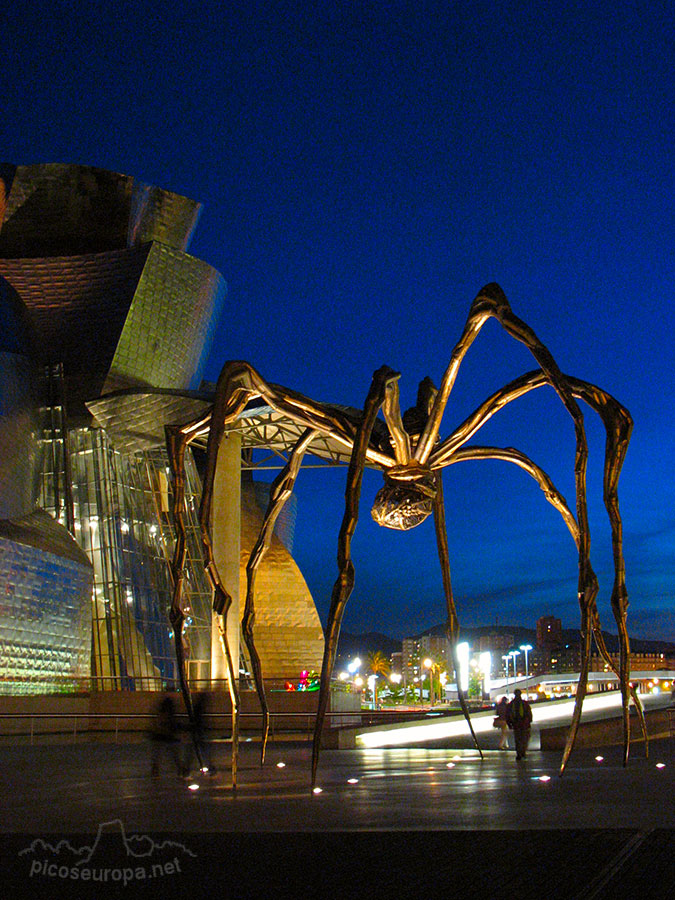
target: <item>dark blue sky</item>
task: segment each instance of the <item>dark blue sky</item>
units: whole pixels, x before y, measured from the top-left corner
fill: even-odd
[[[361,406],[374,369],[385,363],[401,372],[402,406],[412,405],[422,376],[439,382],[477,289],[494,279],[568,372],[601,385],[630,408],[636,427],[621,482],[632,634],[675,640],[674,582],[673,395],[673,25],[671,4],[594,2],[318,3],[308,4],[98,3],[83,13],[81,3],[29,3],[3,24],[3,157],[14,162],[78,162],[121,171],[203,201],[205,208],[191,251],[220,269],[229,283],[229,305],[208,368],[213,379],[226,358],[248,358],[266,378],[324,400]],[[576,553],[565,527],[527,475],[500,462],[476,462],[451,467],[444,475],[453,581],[462,623],[514,622],[532,626],[539,614],[556,614],[569,626],[577,624]],[[379,630],[402,636],[443,620],[444,608],[432,523],[405,535],[378,529],[368,511],[381,477],[367,474],[354,549],[357,580],[344,625],[351,630]],[[573,506],[573,427],[552,392],[546,389],[518,402],[483,429],[476,442],[520,447],[548,471]],[[335,556],[345,472],[308,470],[299,480],[296,556],[324,616],[336,570]],[[535,365],[528,353],[489,322],[463,366],[441,430],[445,434],[491,391]],[[610,630],[611,555],[602,497],[603,433],[589,412],[589,488],[593,562],[601,580],[600,612]]]

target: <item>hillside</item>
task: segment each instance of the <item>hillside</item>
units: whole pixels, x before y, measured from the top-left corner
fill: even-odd
[[[392,653],[401,651],[402,641],[377,632],[369,632],[361,634],[354,634],[343,631],[340,636],[338,651],[338,660],[342,657],[346,659],[358,656],[365,657],[369,652],[380,651],[389,657]],[[494,625],[460,629],[460,639],[468,641],[471,645],[478,644],[481,636],[494,632],[513,635],[514,647],[527,642],[536,647],[536,630],[518,625]],[[630,636],[631,651],[639,653],[663,653],[672,658],[675,654],[675,642],[647,640]],[[579,632],[575,629],[562,629],[563,643],[572,645],[579,642]],[[619,652],[619,643],[617,635],[602,631],[609,652]],[[445,624],[439,624],[412,636],[416,638],[429,634],[445,634]]]

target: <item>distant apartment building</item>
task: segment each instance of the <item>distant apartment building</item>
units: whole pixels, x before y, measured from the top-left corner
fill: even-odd
[[[581,667],[581,643],[574,643],[550,650],[545,649],[543,652],[548,655],[548,669],[542,668],[542,672],[558,673],[575,672],[579,672]]]
[[[514,645],[514,634],[505,634],[494,631],[480,636],[480,651],[484,652],[488,651],[491,652],[495,661],[500,660],[501,656],[505,655]]]
[[[561,620],[553,616],[545,616],[538,619],[536,627],[537,635],[537,646],[542,649],[553,650],[562,647],[563,642],[562,633],[562,625]]]
[[[449,642],[444,635],[427,634],[417,638],[408,637],[403,639],[401,657],[401,673],[406,684],[411,683],[420,673],[420,665],[425,658],[429,658],[438,663],[448,666],[452,666]]]
[[[669,657],[662,653],[630,653],[630,667],[631,671],[649,671],[670,670],[675,669],[675,657]],[[600,654],[594,653],[591,659],[590,670],[595,672],[610,671],[610,666]],[[617,669],[619,665],[619,653],[611,653],[610,657]]]

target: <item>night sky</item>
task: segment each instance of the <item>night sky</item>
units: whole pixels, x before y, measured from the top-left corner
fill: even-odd
[[[220,269],[230,286],[227,308],[206,374],[214,381],[225,359],[247,359],[268,379],[326,401],[361,407],[374,370],[385,363],[401,372],[402,407],[414,404],[418,382],[428,374],[438,385],[475,295],[490,280],[502,285],[515,313],[531,325],[565,371],[598,384],[629,408],[636,425],[620,485],[630,599],[629,630],[634,636],[675,640],[674,584],[673,393],[673,20],[671,3],[560,2],[258,3],[50,3],[26,3],[3,21],[2,156],[14,163],[75,162],[116,170],[202,201],[205,207],[190,251]],[[444,476],[453,582],[461,624],[534,624],[539,615],[556,614],[566,627],[578,624],[576,550],[562,521],[527,475],[501,461],[453,465]],[[379,529],[368,513],[382,476],[371,471],[364,478],[361,514],[353,546],[357,582],[343,626],[350,631],[379,630],[401,638],[445,619],[432,520],[406,534]],[[552,390],[545,388],[511,405],[483,429],[473,442],[518,447],[543,466],[574,508],[573,425]],[[324,619],[337,569],[335,558],[346,470],[307,470],[299,479],[295,554]],[[440,431],[443,437],[492,391],[537,365],[494,321],[487,324],[462,367]],[[593,563],[600,579],[599,607],[603,625],[615,632],[608,601],[612,583],[611,548],[602,495],[604,432],[589,409],[589,496]]]

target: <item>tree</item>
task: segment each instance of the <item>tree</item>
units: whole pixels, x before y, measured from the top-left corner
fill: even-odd
[[[389,687],[389,692],[385,701],[394,705],[398,705],[404,701],[404,687],[400,684],[394,684]]]
[[[377,679],[378,675],[382,675],[389,676],[391,669],[389,661],[383,652],[378,650],[368,653],[367,662],[368,669],[375,677],[373,695],[373,706],[377,706]]]

